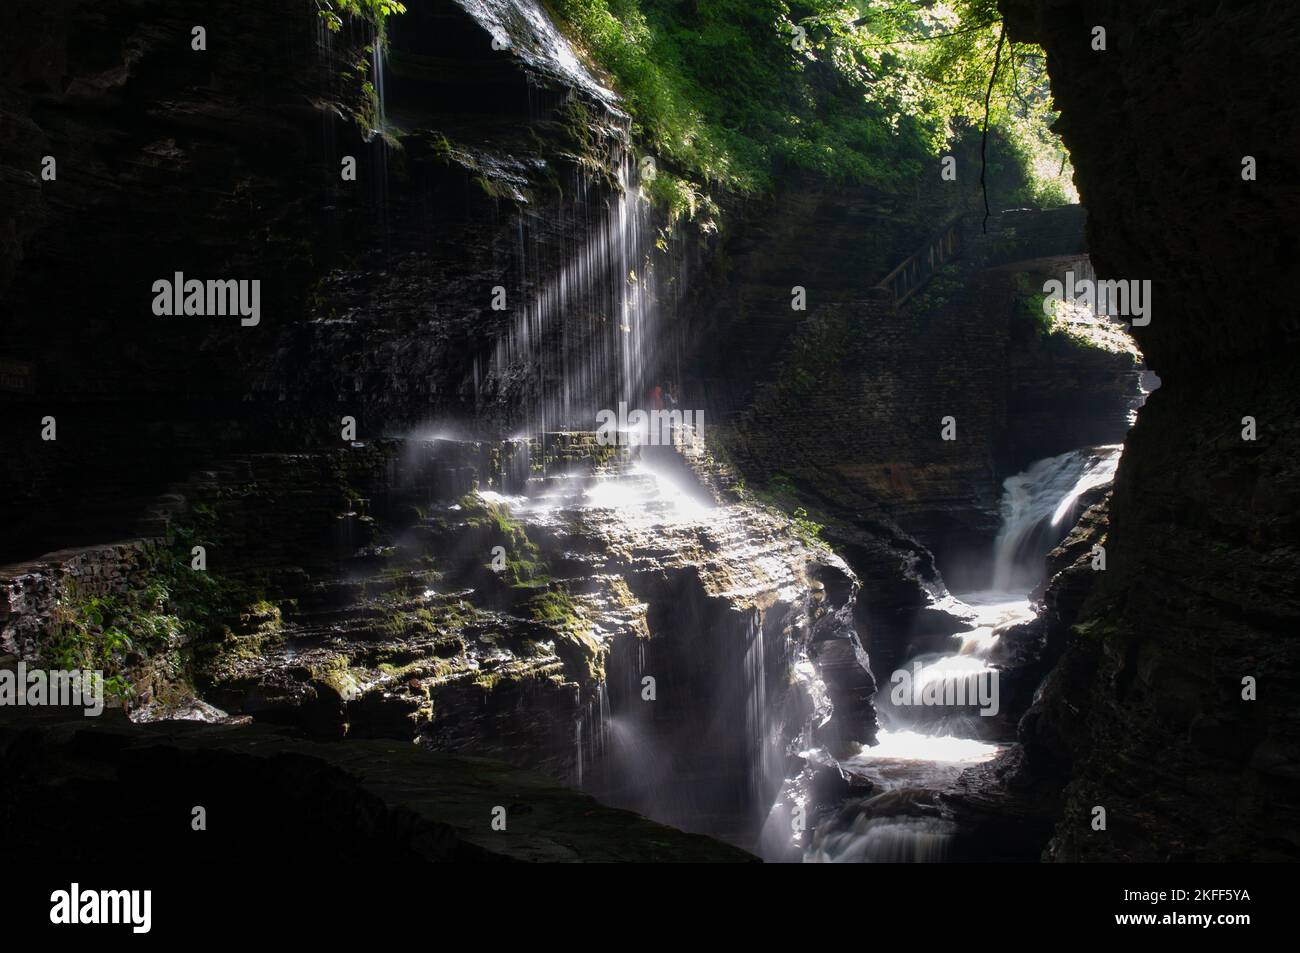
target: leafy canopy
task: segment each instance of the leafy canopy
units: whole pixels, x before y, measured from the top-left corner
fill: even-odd
[[[545,0],[594,62],[609,72],[634,116],[634,132],[670,172],[656,179],[655,187],[677,212],[694,210],[711,191],[764,192],[785,169],[806,171],[840,182],[905,188],[939,150],[980,126],[1001,25],[995,0],[953,0],[943,3],[902,0]],[[1066,201],[1069,174],[1059,142],[1048,128],[1053,118],[1041,51],[1005,41],[989,107],[992,130],[1010,143],[1046,201]]]

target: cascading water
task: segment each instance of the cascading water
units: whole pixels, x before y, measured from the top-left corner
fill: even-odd
[[[620,400],[639,407],[656,363],[655,345],[659,338],[656,258],[656,239],[650,207],[642,193],[640,167],[631,150],[631,118],[621,108],[618,97],[596,79],[536,0],[456,0],[493,38],[494,47],[524,62],[536,79],[530,83],[530,107],[537,122],[553,122],[557,115],[582,114],[607,145],[602,169],[580,168],[563,189],[571,198],[559,212],[542,217],[523,211],[518,218],[517,287],[506,289],[513,322],[499,338],[488,368],[476,368],[476,379],[485,372],[499,401],[518,409],[520,430],[532,437],[548,431],[595,430],[598,410],[616,408]],[[613,178],[616,193],[606,198]]]
[[[584,785],[584,767],[597,763],[604,756],[613,730],[608,690],[605,683],[596,685],[594,696],[588,701],[579,717],[575,721],[575,786],[581,789]]]
[[[371,135],[382,137],[386,131],[387,123],[387,99],[385,91],[385,81],[384,50],[386,40],[383,30],[380,28],[375,31],[371,44],[372,58],[372,86],[374,90],[375,128],[371,130]]]
[[[991,721],[976,710],[980,705],[915,704],[915,694],[895,704],[896,677],[884,680],[875,702],[882,726],[877,744],[840,763],[843,770],[869,779],[879,795],[848,803],[818,828],[804,860],[815,862],[930,862],[946,860],[956,827],[937,815],[932,794],[955,780],[963,770],[995,756],[1000,746],[990,739]],[[1123,447],[1107,446],[1043,459],[1004,481],[1002,524],[990,557],[992,589],[955,594],[970,611],[974,627],[958,636],[959,650],[919,655],[906,662],[907,684],[938,697],[996,703],[995,685],[998,674],[988,660],[1002,630],[1035,617],[1029,594],[1045,574],[1044,557],[1074,526],[1081,497],[1113,479]],[[990,689],[981,698],[979,688]]]
[[[745,701],[745,734],[749,772],[750,796],[753,803],[758,805],[767,791],[767,780],[770,775],[770,718],[766,696],[766,667],[763,635],[759,618],[756,613],[749,627],[743,670]]]
[[[495,47],[519,58],[533,71],[556,80],[564,87],[578,90],[595,100],[612,105],[618,103],[615,94],[596,80],[578,56],[572,46],[544,11],[538,0],[454,0],[457,4],[479,23],[493,39]]]
[[[1071,527],[1078,515],[1075,511],[1078,500],[1085,493],[1112,480],[1119,461],[1121,446],[1109,446],[1090,450],[1074,451],[1038,461],[1022,472],[1005,480],[1002,507],[1002,528],[995,543],[992,590],[1003,592],[1028,591],[1042,578],[1042,558]]]
[[[638,407],[655,363],[655,344],[658,338],[658,297],[655,286],[654,246],[649,207],[640,190],[638,167],[626,150],[617,164],[617,194],[604,203],[595,222],[586,221],[591,209],[579,201],[570,211],[572,231],[587,234],[586,241],[553,270],[541,256],[532,232],[541,225],[520,217],[519,273],[536,282],[536,290],[520,302],[510,331],[498,341],[491,370],[500,387],[520,386],[529,433],[568,429],[594,430],[598,410],[617,407],[619,400]],[[599,192],[595,177],[580,172],[575,194],[590,197]]]
[[[837,818],[835,823],[819,829],[806,858],[807,862],[864,863],[926,863],[941,862],[947,859],[952,838],[956,831],[953,824],[942,819],[901,815],[891,816],[872,816],[872,802],[866,802],[850,818]]]

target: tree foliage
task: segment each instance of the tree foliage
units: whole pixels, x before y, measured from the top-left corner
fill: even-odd
[[[400,0],[316,0],[317,12],[331,31],[337,32],[342,28],[343,16],[362,18],[368,20],[378,26],[382,26],[384,20],[390,15],[404,13],[407,9]]]
[[[695,203],[712,191],[763,192],[785,170],[807,171],[835,181],[904,188],[940,150],[980,127],[1000,25],[995,0],[953,0],[943,3],[902,0],[547,0],[548,5],[597,65],[608,71],[633,112],[637,135],[670,173],[657,187]],[[1063,151],[1048,127],[1052,118],[1041,51],[1008,42],[991,96],[989,121],[997,134],[1007,140],[1046,199],[1065,199]]]

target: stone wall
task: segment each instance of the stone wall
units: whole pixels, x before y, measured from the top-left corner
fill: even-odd
[[[0,567],[0,652],[13,658],[30,660],[36,657],[38,643],[49,626],[56,606],[70,595],[70,586],[86,597],[119,597],[145,587],[150,580],[156,541],[137,539],[87,548],[49,553],[38,560]]]

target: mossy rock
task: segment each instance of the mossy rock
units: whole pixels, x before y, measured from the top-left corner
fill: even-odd
[[[584,684],[594,684],[604,679],[604,649],[600,642],[592,636],[590,626],[583,617],[577,605],[569,594],[560,590],[549,590],[528,600],[523,607],[530,619],[546,628],[553,637],[557,653],[570,675]]]

